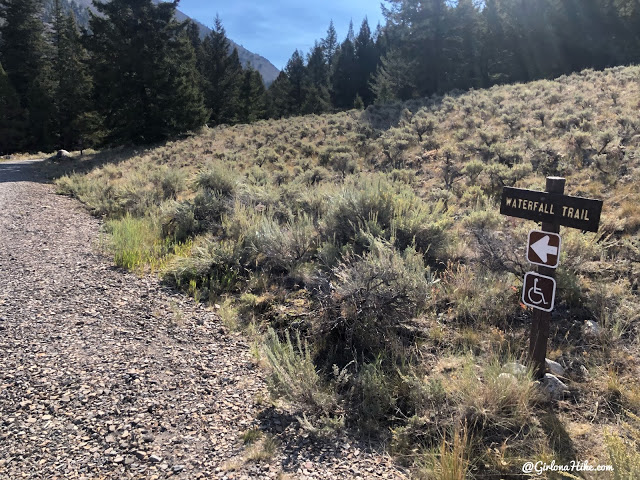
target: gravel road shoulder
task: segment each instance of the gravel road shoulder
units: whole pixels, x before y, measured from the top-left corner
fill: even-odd
[[[296,421],[268,408],[263,399],[267,398],[262,371],[256,367],[243,336],[226,332],[213,310],[161,285],[153,276],[140,277],[115,268],[99,251],[100,225],[75,201],[54,194],[52,186],[35,180],[39,162],[1,162],[0,167],[0,445],[0,478],[150,478],[342,478],[405,478],[388,457],[346,437],[319,443],[311,440],[299,428]],[[247,461],[240,434],[253,427],[273,433],[279,444],[273,458],[258,462]]]

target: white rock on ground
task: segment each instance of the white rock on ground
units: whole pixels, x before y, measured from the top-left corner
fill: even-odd
[[[601,328],[599,326],[595,321],[591,320],[585,320],[582,330],[583,336],[588,337],[595,337],[599,336],[601,332]]]
[[[503,370],[507,373],[514,375],[522,375],[526,374],[528,370],[526,366],[516,362],[509,362],[511,363],[507,363],[503,366]]]
[[[565,384],[554,375],[547,373],[541,381],[541,384],[544,390],[549,394],[552,399],[557,400],[563,398],[565,393],[567,393],[569,390],[566,384]]]
[[[546,364],[546,368],[554,375],[559,376],[564,376],[565,371],[563,367],[558,363],[554,361],[547,359],[545,360]]]

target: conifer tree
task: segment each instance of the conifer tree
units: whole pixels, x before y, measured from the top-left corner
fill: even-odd
[[[479,14],[472,0],[459,0],[456,6],[447,17],[447,33],[444,43],[444,49],[447,60],[444,88],[446,90],[456,88],[480,87],[479,60],[478,40],[480,32]]]
[[[37,80],[42,74],[44,66],[45,50],[44,28],[40,17],[42,5],[40,0],[0,0],[0,17],[3,21],[0,25],[0,59],[6,72],[20,97],[22,102],[26,101],[27,94]]]
[[[318,114],[331,110],[331,102],[328,85],[329,73],[325,58],[323,47],[317,42],[308,57],[307,62],[305,78],[303,88],[303,93],[304,99],[302,107],[302,113],[307,114],[313,113]]]
[[[356,76],[356,63],[354,46],[348,35],[344,42],[341,45],[335,57],[331,79],[332,95],[333,106],[344,109],[352,107],[357,93]]]
[[[333,20],[331,20],[328,28],[326,37],[322,41],[321,43],[324,50],[326,62],[330,68],[333,63],[334,58],[338,47],[338,40],[337,33],[333,24]]]
[[[24,148],[46,150],[51,148],[52,142],[51,128],[52,108],[47,46],[45,42],[42,18],[42,0],[0,0],[0,59],[11,84],[17,93],[22,107],[28,115],[28,123]]]
[[[21,106],[19,97],[15,89],[11,84],[9,78],[0,63],[0,112],[3,112],[0,116],[0,155],[11,153],[21,149],[26,136],[27,118],[26,113]]]
[[[88,53],[81,43],[81,38],[73,12],[64,17],[60,0],[55,0],[54,5],[53,26],[51,35],[54,52],[53,58],[52,75],[54,83],[55,131],[57,138],[58,147],[66,149],[84,148],[95,144],[98,139],[95,135],[99,129],[98,114],[94,111],[91,99],[92,83],[88,69]]]
[[[328,86],[329,74],[329,70],[324,53],[324,49],[317,41],[307,58],[307,75],[311,84],[318,86]]]
[[[200,28],[196,23],[190,20],[187,20],[186,34],[194,50],[196,59],[196,69],[198,73],[198,79],[200,87],[203,91],[205,87],[203,74],[204,56],[203,43],[200,34]]]
[[[230,44],[220,18],[216,17],[213,31],[203,40],[203,70],[205,101],[206,106],[211,112],[210,120],[212,124],[230,123],[234,121],[238,102],[238,87],[242,77],[242,69],[236,49],[230,53]]]
[[[242,77],[242,82],[239,89],[238,116],[238,121],[244,123],[250,123],[266,117],[266,91],[262,77],[259,72],[249,65],[243,72]]]
[[[293,109],[292,113],[297,114],[301,112],[305,98],[304,85],[306,72],[303,57],[297,49],[292,55],[285,68],[285,72],[288,78],[290,86],[291,108]]]
[[[280,118],[285,117],[291,114],[293,110],[291,95],[292,87],[291,83],[285,71],[281,71],[280,73],[273,83],[269,86],[267,94],[268,106],[268,116],[271,118]]]
[[[88,46],[93,56],[94,89],[99,106],[106,119],[106,125],[110,131],[109,140],[116,141],[150,142],[160,140],[197,127],[203,124],[207,117],[197,79],[195,52],[184,31],[187,24],[175,21],[177,1],[155,4],[150,0],[112,0],[108,2],[94,1],[98,14],[91,14]]]
[[[397,50],[391,49],[382,59],[371,82],[371,87],[377,103],[385,103],[397,100],[405,100],[412,97],[415,87],[412,82],[411,64],[407,64],[405,60]]]
[[[360,30],[355,40],[355,45],[356,79],[355,79],[357,94],[364,105],[370,105],[373,101],[373,93],[370,86],[370,81],[376,69],[379,59],[375,44],[371,35],[371,31],[366,17],[362,23]]]

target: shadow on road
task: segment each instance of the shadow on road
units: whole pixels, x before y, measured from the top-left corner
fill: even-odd
[[[72,173],[86,173],[96,168],[109,164],[117,164],[144,153],[148,148],[119,147],[114,149],[67,158],[56,161],[49,159],[0,161],[0,183],[10,183],[27,181],[41,183],[50,183],[56,179]]]
[[[42,160],[26,160],[24,161],[16,161],[0,162],[0,183],[12,183],[26,181],[34,181],[39,182],[44,180],[39,173],[37,166],[41,164]]]

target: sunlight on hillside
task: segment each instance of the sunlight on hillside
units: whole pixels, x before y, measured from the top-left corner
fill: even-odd
[[[640,410],[639,326],[640,192],[640,67],[619,67],[602,72],[588,71],[554,80],[491,88],[322,116],[314,115],[203,130],[192,137],[147,149],[103,151],[49,168],[68,171],[56,181],[59,192],[79,198],[94,214],[108,218],[109,229],[120,236],[111,245],[113,256],[140,270],[145,264],[164,265],[164,279],[206,302],[225,303],[226,313],[260,345],[255,354],[271,373],[273,401],[306,420],[302,424],[315,435],[330,435],[335,429],[348,428],[385,441],[397,460],[413,467],[417,478],[463,478],[468,473],[478,476],[519,474],[524,461],[610,463],[610,456],[623,455],[632,463],[632,435],[621,427],[621,419]],[[552,326],[548,357],[562,365],[567,392],[552,400],[533,383],[529,371],[512,367],[524,361],[531,315],[519,302],[522,275],[529,267],[523,254],[527,233],[536,223],[500,216],[498,202],[504,185],[542,190],[546,175],[567,177],[566,193],[605,200],[599,233],[562,229],[563,253],[558,271],[559,291]],[[145,249],[134,243],[144,237]],[[610,439],[620,434],[621,445]]]

